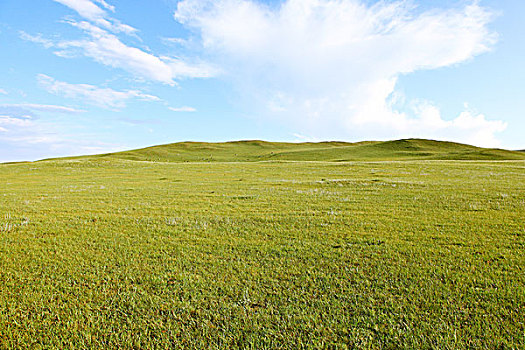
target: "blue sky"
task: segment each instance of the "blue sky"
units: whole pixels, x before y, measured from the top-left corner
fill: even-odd
[[[525,69],[523,63],[525,56],[525,2],[512,0],[434,1],[311,0],[263,1],[241,0],[152,0],[145,2],[117,0],[1,0],[0,8],[0,161],[33,160],[47,157],[106,152],[187,140],[214,141],[261,139],[273,141],[376,140],[416,137],[457,141],[481,146],[525,149],[525,98]]]

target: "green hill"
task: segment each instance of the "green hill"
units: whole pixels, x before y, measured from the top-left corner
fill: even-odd
[[[414,160],[418,159],[429,160],[514,160],[525,159],[525,154],[521,152],[498,149],[487,149],[458,143],[420,139],[404,139],[392,141],[370,141],[354,143],[340,142],[296,143],[267,142],[258,140],[217,143],[193,142],[184,142],[162,145],[127,151],[90,156],[72,157],[67,159],[121,159],[141,161],[181,162],[244,162],[280,160],[285,161],[333,161],[382,160]]]

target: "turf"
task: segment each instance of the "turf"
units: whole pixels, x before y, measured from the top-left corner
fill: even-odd
[[[423,349],[500,348],[517,349],[525,347],[525,225],[525,160],[471,161],[432,160],[325,162],[316,161],[212,162],[159,162],[118,159],[130,154],[0,165],[0,348],[72,348],[297,349],[396,348]],[[236,144],[232,148],[256,147],[277,148],[282,155],[297,146]],[[398,149],[388,152],[407,152],[404,142],[392,142]],[[313,145],[327,151],[345,145]],[[381,146],[385,143],[367,143],[350,147]]]

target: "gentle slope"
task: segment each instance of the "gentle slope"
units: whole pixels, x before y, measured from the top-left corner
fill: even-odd
[[[240,141],[220,143],[185,142],[162,145],[121,152],[73,158],[114,159],[122,159],[142,161],[181,162],[209,162],[213,161],[232,162],[243,162],[281,160],[288,161],[342,161],[365,160],[413,160],[417,159],[440,160],[514,160],[525,159],[524,152],[483,148],[458,143],[420,139],[403,139],[392,141],[373,141],[353,143],[339,142],[297,143],[283,143],[259,141]]]

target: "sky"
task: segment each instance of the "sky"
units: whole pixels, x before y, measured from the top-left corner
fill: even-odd
[[[525,23],[525,2],[516,0],[387,0],[381,1],[369,0],[151,0],[145,1],[103,0],[0,0],[0,162],[38,159],[61,156],[102,153],[189,140],[210,142],[253,139],[295,142],[333,140],[349,141],[388,140],[412,137],[454,141],[486,147],[525,149]]]

